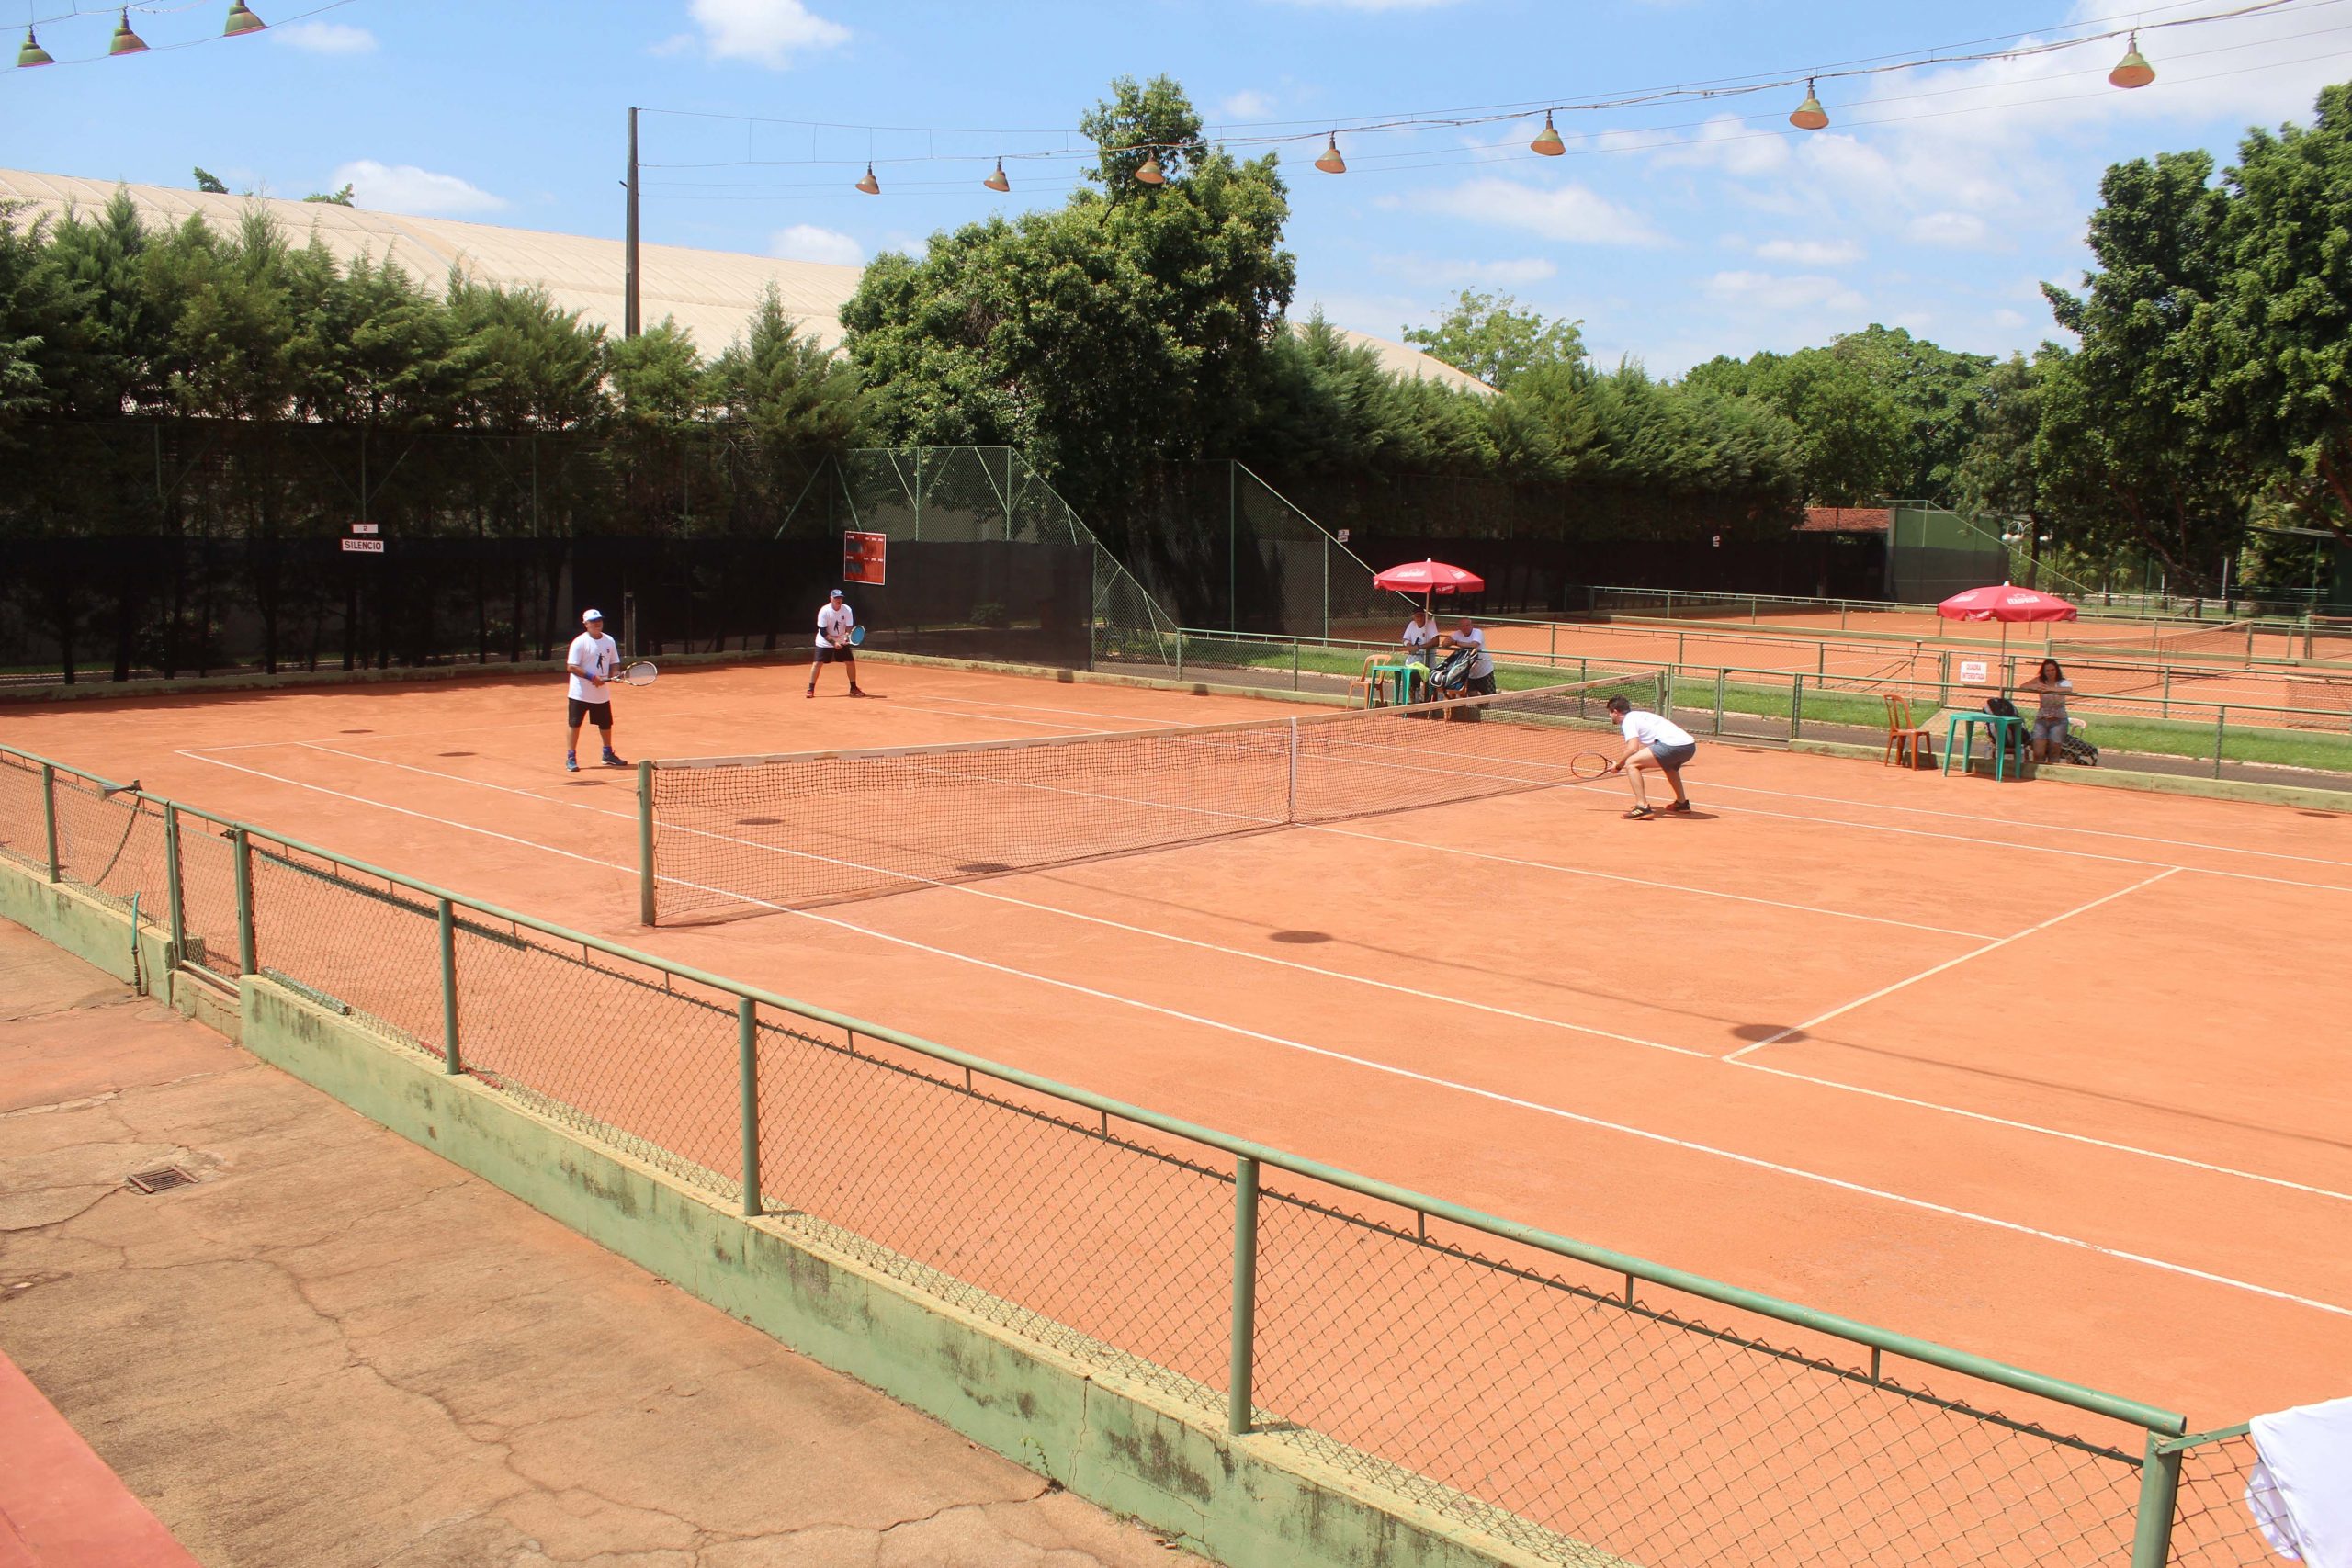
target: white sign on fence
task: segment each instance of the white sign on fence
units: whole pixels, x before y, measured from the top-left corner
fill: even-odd
[[[346,553],[384,553],[384,542],[379,539],[346,538],[341,541],[342,550]]]
[[[1986,684],[1989,680],[1987,660],[1964,660],[1959,664],[1960,680],[1965,684]]]
[[[1351,530],[1346,527],[1342,527],[1337,530],[1337,541],[1344,546],[1350,542],[1351,535]]]
[[[373,536],[379,533],[379,525],[374,523],[356,522],[351,525],[351,534],[362,536]]]

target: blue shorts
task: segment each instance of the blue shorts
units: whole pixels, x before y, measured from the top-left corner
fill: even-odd
[[[2064,742],[2069,731],[2068,720],[2064,717],[2049,718],[2038,717],[2032,723],[2030,736],[2034,741]]]
[[[1695,754],[1696,742],[1655,745],[1649,748],[1651,756],[1660,768],[1668,770],[1679,770],[1689,763]]]

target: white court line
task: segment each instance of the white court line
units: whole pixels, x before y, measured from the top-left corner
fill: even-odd
[[[1892,994],[2122,897],[2177,874],[2181,868],[2171,867],[2128,886],[2111,892],[2006,937],[1998,938],[1967,953],[1957,956],[1734,1051],[1722,1059],[1736,1063],[1751,1054]]]
[[[1959,930],[1844,910],[1693,886],[1659,880],[1493,853],[1318,824],[1300,824],[1305,830],[1382,843],[1423,849],[1482,861],[1555,872],[1564,874],[1674,891],[1846,919],[1857,920],[1980,941],[1990,940],[1989,933]]]
[[[1711,1053],[1499,1008],[1458,998],[1400,987],[1362,976],[1216,943],[1206,942],[1154,929],[1136,926],[1062,908],[1019,898],[994,890],[963,884],[941,882],[910,874],[884,870],[804,851],[791,850],[734,836],[700,829],[683,829],[677,830],[754,850],[872,871],[901,880],[924,884],[931,887],[953,891],[1152,938],[1313,974],[1387,989],[1568,1031],[1679,1055],[1728,1061],[1746,1069],[1769,1073],[1848,1092],[2110,1150],[2311,1194],[2352,1202],[2352,1193],[2343,1193],[2253,1171],[2244,1170],[2175,1154],[2105,1140],[2076,1133],[1899,1095],[1888,1091],[1822,1078],[1739,1059],[1745,1051],[1722,1058]],[[316,743],[302,743],[309,749],[447,781],[469,784],[626,820],[634,820],[634,814],[614,811],[582,802],[548,796],[528,790],[373,757]],[[1408,847],[1442,848],[1446,846],[1419,845],[1409,840],[1387,840],[1377,836],[1324,829],[1318,829],[1396,843]],[[1574,868],[1550,867],[1546,862],[1510,861],[1514,863],[1584,874]],[[1843,912],[1801,905],[1781,906],[1807,912],[1836,916]],[[1485,859],[1510,859],[1485,855],[1476,852],[1451,849],[1447,852]],[[1973,940],[1991,940],[1977,933],[1953,931],[1942,933],[1967,936]],[[744,900],[772,909],[779,907],[752,897]],[[1643,879],[1611,876],[1614,880],[1641,883]],[[718,891],[690,883],[683,884],[706,891]],[[2045,927],[2067,917],[2060,916],[2042,923]],[[1677,885],[1659,883],[1653,886],[1670,888]],[[1585,786],[1597,789],[1605,787],[1597,784]],[[1705,895],[1710,890],[1688,889]],[[1712,896],[1733,897],[1739,896],[1720,894]],[[1589,874],[1608,877],[1611,874]],[[743,897],[729,892],[726,897]]]
[[[2216,852],[2338,867],[2352,866],[2352,862],[2321,857],[2098,829],[2004,818],[1990,818],[1973,814],[1749,786],[1711,783],[1710,788],[1867,809],[1966,820],[1980,824],[1994,823],[2033,830],[2067,833]]]
[[[1324,1047],[1320,1047],[1024,970],[856,925],[812,911],[771,907],[781,912],[943,958],[1245,1038],[1581,1124],[1967,1222],[2341,1316],[2352,1317],[2351,1308],[2013,1221],[2007,1220],[1581,1113]],[[637,869],[448,818],[208,758],[194,759],[215,765],[555,854],[634,875]]]

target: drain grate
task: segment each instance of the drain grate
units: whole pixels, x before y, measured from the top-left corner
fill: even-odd
[[[185,1169],[173,1166],[134,1173],[127,1179],[127,1185],[143,1193],[152,1194],[196,1184],[197,1179]]]

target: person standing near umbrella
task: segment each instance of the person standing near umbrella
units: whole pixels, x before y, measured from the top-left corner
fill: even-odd
[[[2017,691],[2038,695],[2038,711],[2030,726],[2030,747],[2035,761],[2047,764],[2058,762],[2070,727],[2065,697],[2075,690],[2056,660],[2044,658],[2032,680],[2018,684]]]
[[[1426,605],[1415,607],[1402,632],[1401,642],[1408,658],[1427,664],[1430,660],[1430,650],[1439,640],[1442,635]]]
[[[1466,694],[1473,696],[1493,695],[1498,689],[1494,665],[1487,649],[1483,631],[1476,626],[1473,617],[1465,615],[1461,616],[1454,630],[1442,636],[1445,646],[1456,650],[1468,650],[1470,658],[1464,674]]]

